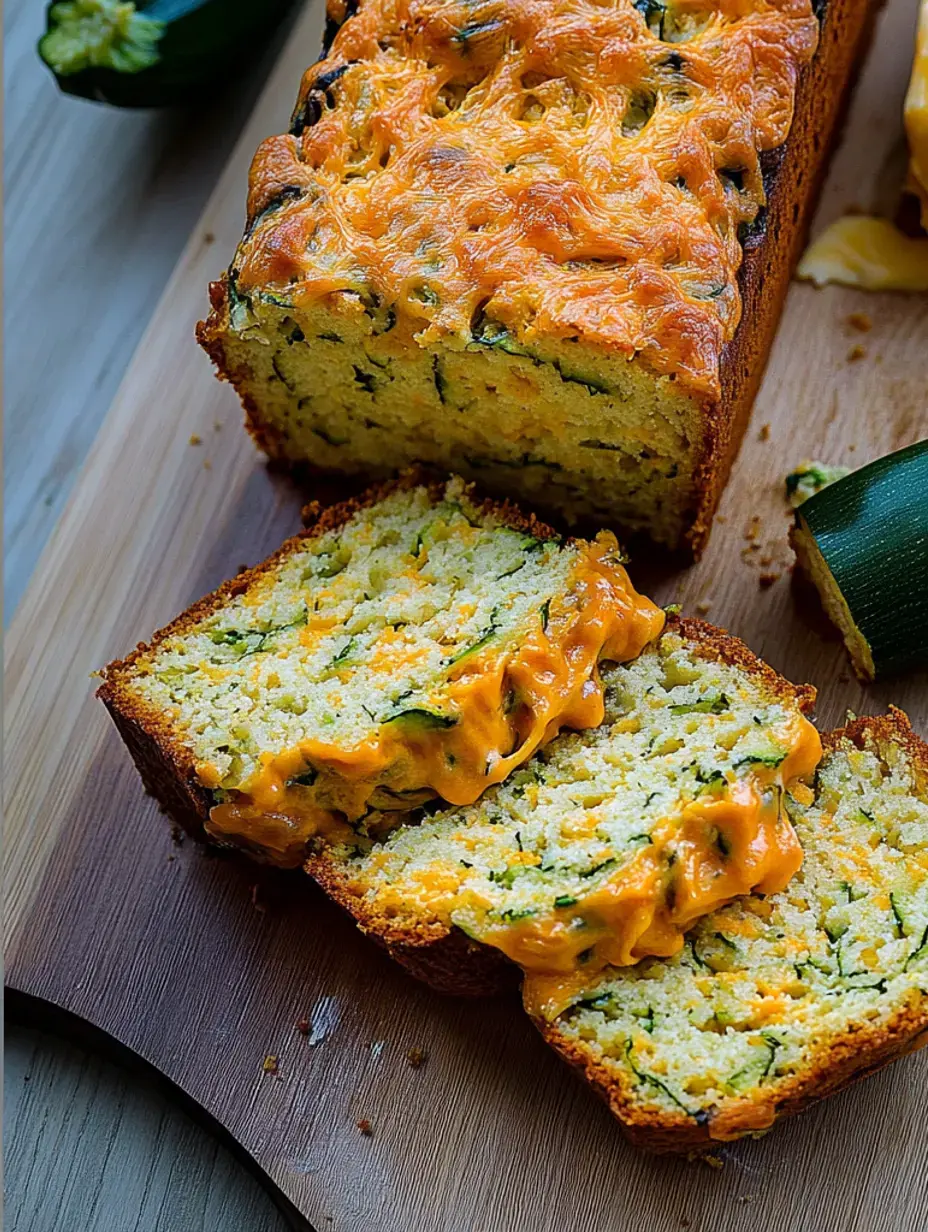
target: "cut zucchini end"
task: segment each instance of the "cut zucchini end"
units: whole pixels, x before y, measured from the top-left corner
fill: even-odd
[[[825,612],[842,637],[856,675],[866,683],[872,682],[876,675],[874,661],[870,646],[854,620],[849,607],[819,547],[800,510],[797,510],[795,523],[790,533],[790,539],[799,565],[817,590]]]
[[[136,11],[135,4],[124,0],[66,0],[51,6],[48,15],[48,30],[38,44],[40,57],[58,77],[67,77],[89,69],[108,68],[120,73],[133,74],[153,66],[160,61],[159,43],[165,28],[164,22],[147,18]]]

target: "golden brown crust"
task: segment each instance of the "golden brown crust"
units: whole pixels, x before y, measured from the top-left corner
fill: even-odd
[[[203,821],[208,815],[210,804],[209,794],[188,771],[185,761],[178,757],[176,746],[159,731],[151,729],[151,724],[121,705],[115,690],[107,690],[104,685],[98,692],[132,758],[147,793],[155,798],[170,820],[183,828],[192,837],[204,840]]]
[[[774,1121],[796,1113],[928,1043],[928,997],[914,998],[912,1003],[884,1023],[862,1028],[824,1047],[814,1065],[778,1085],[769,1105],[760,1105],[752,1099],[726,1101],[719,1117],[694,1118],[682,1113],[661,1112],[635,1102],[634,1089],[622,1081],[614,1066],[560,1031],[556,1023],[534,1020],[543,1037],[607,1103],[627,1137],[636,1145],[654,1152],[685,1152],[719,1146],[719,1142],[771,1127]],[[920,793],[928,794],[928,747],[913,731],[905,713],[892,706],[887,715],[862,717],[839,729],[823,734],[825,756],[846,741],[876,751],[890,742],[903,748],[915,774]]]
[[[464,996],[489,996],[518,988],[522,972],[497,949],[472,940],[457,928],[446,926],[438,920],[388,918],[372,909],[353,892],[344,867],[331,858],[331,853],[324,851],[307,861],[305,869],[328,896],[348,913],[362,931],[380,945],[412,975],[438,992]]]
[[[285,541],[274,554],[203,597],[124,658],[107,664],[102,673],[103,681],[96,694],[108,709],[136,764],[145,786],[172,818],[197,838],[206,838],[202,828],[209,815],[210,797],[197,779],[193,753],[175,737],[170,720],[156,707],[146,702],[131,689],[133,667],[168,638],[183,634],[249,588],[258,578],[274,570],[288,555],[303,548],[306,542],[341,527],[356,514],[376,504],[392,493],[424,485],[433,501],[441,496],[448,481],[414,467],[395,479],[369,488],[358,496],[324,507],[315,502],[304,509],[305,530]],[[557,532],[531,514],[527,515],[510,502],[499,502],[468,491],[476,509],[484,516],[491,516],[510,528],[544,539],[558,537]]]
[[[324,850],[306,862],[306,871],[350,914],[363,932],[379,941],[396,960],[417,976],[440,991],[458,990],[467,995],[490,995],[518,981],[517,968],[491,947],[467,940],[460,931],[436,918],[385,916],[376,905],[369,903],[352,888],[353,875],[348,865],[338,860],[331,850]],[[817,691],[810,685],[793,685],[753,654],[743,642],[724,631],[699,619],[669,617],[664,633],[675,632],[687,640],[701,656],[727,663],[761,680],[765,689],[787,701],[795,702],[805,714],[812,711]]]

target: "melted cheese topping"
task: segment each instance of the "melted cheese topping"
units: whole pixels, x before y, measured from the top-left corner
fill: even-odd
[[[615,562],[616,540],[605,532],[580,552],[567,593],[556,600],[519,644],[500,653],[489,649],[464,658],[453,670],[444,694],[442,716],[414,709],[350,749],[318,739],[304,739],[297,747],[260,755],[261,768],[229,800],[213,807],[206,827],[213,836],[254,846],[283,866],[297,866],[312,839],[343,843],[353,837],[344,816],[361,817],[386,781],[392,793],[422,792],[425,799],[435,794],[456,805],[472,804],[488,786],[499,783],[565,726],[577,728],[598,727],[604,717],[603,691],[595,668],[601,657],[619,662],[634,658],[663,628],[664,614],[653,602],[635,591],[623,566]],[[295,781],[309,772],[337,789],[340,810],[320,808],[320,783],[303,786]],[[216,786],[209,765],[197,771],[205,786]]]
[[[905,235],[886,219],[866,216],[850,215],[837,219],[811,244],[800,262],[797,272],[799,278],[812,281],[818,286],[836,283],[872,291],[898,291],[919,292],[928,290],[928,240],[914,239]]]
[[[818,733],[809,721],[798,715],[774,737],[790,753],[776,770],[757,768],[747,777],[728,784],[719,794],[700,796],[651,832],[651,843],[603,884],[577,902],[546,916],[497,927],[481,938],[495,945],[525,969],[524,998],[528,1011],[552,1020],[579,997],[605,966],[628,966],[647,956],[669,957],[682,947],[684,931],[702,917],[734,898],[753,891],[768,895],[783,889],[802,865],[802,851],[784,807],[784,791],[814,770],[823,753]],[[578,919],[588,926],[577,928]]]
[[[719,396],[719,355],[736,330],[742,308],[735,278],[743,255],[738,228],[753,221],[765,197],[758,153],[782,144],[791,126],[797,73],[814,52],[819,30],[808,0],[723,0],[594,4],[586,0],[362,0],[358,11],[340,26],[327,57],[306,72],[291,132],[264,141],[250,169],[249,230],[236,257],[233,282],[239,291],[297,307],[326,296],[394,306],[424,345],[446,335],[470,342],[475,321],[497,323],[527,343],[541,337],[574,338],[644,362],[697,393]],[[330,0],[330,19],[343,19],[341,0]]]

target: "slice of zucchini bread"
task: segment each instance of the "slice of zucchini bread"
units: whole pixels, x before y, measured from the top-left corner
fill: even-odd
[[[327,55],[305,74],[290,132],[264,141],[251,167],[247,231],[224,278],[212,287],[212,313],[199,328],[199,340],[240,394],[254,438],[272,457],[332,470],[382,474],[415,460],[463,472],[490,488],[576,519],[619,524],[672,546],[702,547],[761,373],[844,83],[870,6],[865,0],[827,0],[820,41],[812,0],[618,0],[604,5],[577,0],[330,0]],[[784,158],[775,155],[793,125]]]
[[[106,667],[100,692],[138,764],[147,786],[180,822],[280,865],[299,866],[313,837],[353,838],[373,809],[381,823],[435,795],[457,804],[469,803],[520,765],[563,726],[596,726],[604,715],[598,661],[633,657],[662,629],[664,613],[632,588],[613,535],[605,533],[593,542],[560,539],[552,530],[506,506],[477,502],[460,479],[428,485],[411,478],[318,514],[315,523],[265,562],[199,602],[126,659]]]
[[[814,700],[814,689],[791,685],[752,655],[742,643],[701,622],[672,620],[664,634],[627,665],[605,665],[606,719],[598,729],[563,734],[471,807],[441,811],[351,846],[330,846],[308,861],[308,871],[407,967],[439,989],[474,991],[479,981],[465,957],[469,937],[476,960],[496,978],[505,965],[489,963],[485,947],[494,948],[525,969],[525,1000],[540,1013],[555,1015],[608,963],[632,963],[646,955],[671,955],[681,948],[684,930],[716,906],[751,890],[782,890],[801,863],[802,853],[785,811],[785,789],[814,770],[821,752],[818,735],[804,714]]]
[[[889,716],[860,719],[824,738],[826,752],[810,792],[795,791],[787,805],[805,853],[802,869],[786,889],[767,898],[745,898],[701,920],[675,957],[610,972],[588,988],[553,1022],[536,1019],[545,1037],[605,1097],[630,1139],[654,1150],[684,1150],[765,1130],[779,1117],[796,1111],[928,1041],[928,747],[913,734],[905,715],[894,709]]]

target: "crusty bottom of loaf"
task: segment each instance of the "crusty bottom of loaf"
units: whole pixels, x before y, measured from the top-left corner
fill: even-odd
[[[714,418],[678,389],[672,378],[656,376],[634,361],[604,357],[569,340],[520,346],[506,335],[486,335],[498,340],[465,344],[449,339],[422,347],[405,325],[349,296],[300,310],[238,295],[227,282],[214,285],[214,311],[199,332],[200,340],[243,399],[252,435],[268,454],[291,464],[306,463],[323,470],[386,475],[415,461],[464,474],[485,488],[557,513],[571,524],[588,520],[610,523],[676,548],[699,520],[704,481],[699,464],[713,452]]]

